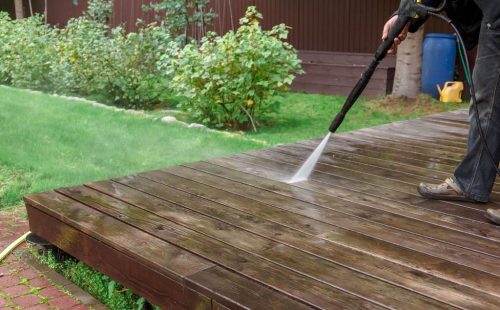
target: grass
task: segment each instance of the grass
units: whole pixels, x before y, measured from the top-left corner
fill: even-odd
[[[21,195],[30,191],[32,182],[32,175],[25,171],[7,166],[3,165],[0,165],[0,210],[11,207],[20,205],[20,195]]]
[[[285,95],[279,111],[265,118],[265,126],[256,133],[249,133],[248,136],[265,141],[270,144],[283,143],[291,143],[301,140],[316,137],[323,137],[327,132],[332,119],[344,104],[345,97],[339,96],[330,96],[296,93]],[[355,103],[337,132],[349,131],[417,117],[428,114],[437,113],[464,107],[467,105],[444,104],[426,96],[422,96],[415,100],[407,100],[386,98],[370,101],[362,99]]]
[[[111,309],[145,309],[147,301],[143,298],[136,295],[120,284],[106,276],[96,271],[84,263],[71,258],[59,261],[50,249],[47,255],[42,255],[32,248],[30,248],[31,254],[39,261],[55,271],[59,273],[96,298],[106,306]],[[159,310],[159,307],[151,306],[152,309]]]
[[[21,198],[28,188],[34,192],[122,175],[220,156],[257,148],[263,146],[242,136],[229,136],[198,129],[190,129],[174,124],[166,124],[131,115],[93,107],[84,103],[38,93],[31,93],[24,90],[0,87],[0,182],[4,179],[9,180],[10,184],[2,195],[2,206],[5,208]],[[29,175],[28,181],[21,175]]]

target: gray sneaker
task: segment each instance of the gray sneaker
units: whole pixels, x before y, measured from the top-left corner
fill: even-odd
[[[498,225],[500,225],[500,209],[487,209],[487,212],[485,216],[492,222]]]
[[[444,183],[438,184],[434,184],[420,183],[417,189],[420,194],[426,198],[442,200],[450,200],[472,202],[477,202],[470,198],[466,197],[456,182],[451,178],[447,178]]]

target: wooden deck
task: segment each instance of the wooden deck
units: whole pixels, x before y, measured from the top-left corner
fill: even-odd
[[[336,135],[332,138],[311,180],[291,185],[284,183],[317,145],[318,140],[283,146],[118,178],[29,196],[25,199],[32,231],[155,303],[167,309],[300,309],[311,308],[336,309],[428,309],[449,308],[472,309],[500,309],[500,228],[488,223],[484,216],[486,207],[500,207],[500,185],[495,184],[492,203],[484,204],[456,203],[426,200],[417,194],[415,188],[419,181],[441,181],[451,173],[464,152],[468,124],[465,110]]]

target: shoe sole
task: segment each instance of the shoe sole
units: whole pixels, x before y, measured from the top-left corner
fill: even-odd
[[[497,225],[500,225],[500,218],[497,218],[492,216],[488,213],[485,213],[485,217],[493,223]]]
[[[462,196],[457,196],[439,195],[429,194],[425,192],[420,191],[420,190],[418,187],[417,190],[419,193],[421,195],[426,198],[437,200],[442,200],[457,201],[470,202],[474,203],[478,203],[478,202],[470,198],[469,198]]]

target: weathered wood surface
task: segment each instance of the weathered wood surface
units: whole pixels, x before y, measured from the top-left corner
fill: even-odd
[[[309,181],[290,184],[285,183],[320,141],[313,140],[128,176],[32,195],[25,197],[32,231],[97,269],[121,282],[154,303],[169,309],[380,309],[500,309],[500,228],[489,223],[483,216],[487,207],[499,207],[500,185],[495,185],[491,203],[484,204],[432,201],[419,196],[415,189],[419,181],[439,182],[452,173],[465,150],[467,127],[466,111],[455,111],[412,121],[402,122],[336,135],[332,138]]]

